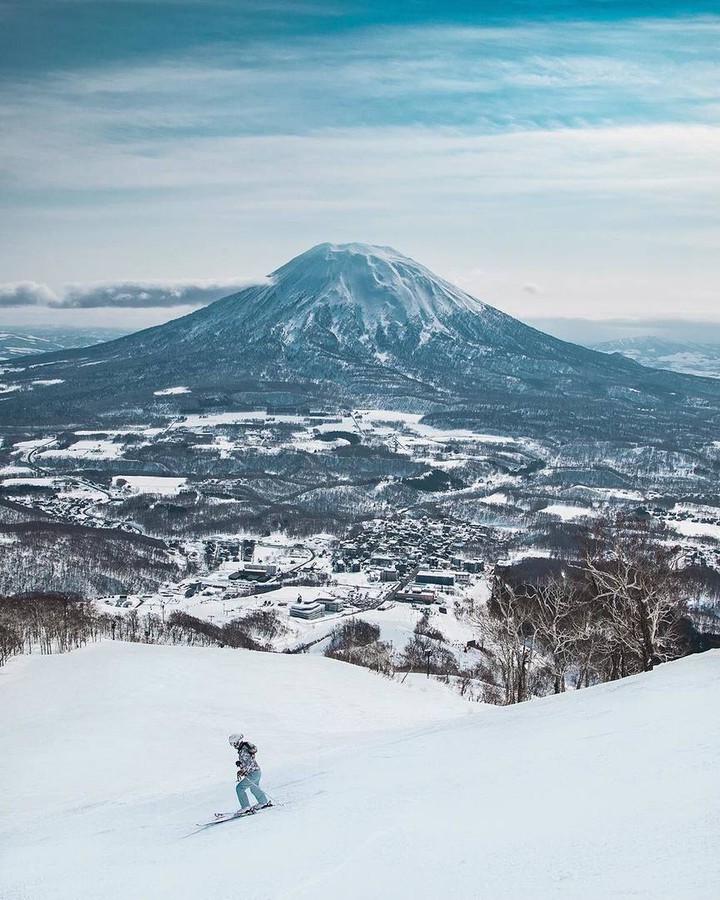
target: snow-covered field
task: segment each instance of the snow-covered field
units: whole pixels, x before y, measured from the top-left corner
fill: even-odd
[[[680,521],[672,521],[668,523],[675,531],[687,537],[695,537],[710,538],[720,542],[720,524],[687,520]]]
[[[109,642],[64,656],[19,658],[0,672],[3,759],[1,896],[6,900],[118,900],[128,898],[365,898],[715,898],[720,874],[720,721],[716,713],[720,688],[720,652],[699,655],[625,681],[503,709],[466,703],[441,686],[417,676],[404,684],[323,657],[274,655],[229,650],[129,645]],[[233,757],[225,735],[240,728],[259,745],[265,785],[279,805],[254,817],[198,832],[194,824],[234,806]]]
[[[99,457],[105,459],[122,459],[122,447],[110,440],[100,439],[96,440],[84,439],[75,442],[63,449],[51,449],[44,451],[44,456],[51,458],[76,458]]]
[[[542,513],[557,517],[563,521],[575,521],[590,517],[596,517],[600,514],[591,508],[575,506],[561,503],[555,503],[549,505],[542,510]]]
[[[113,477],[113,486],[117,488],[120,479],[130,492],[166,496],[176,496],[187,483],[187,479],[180,477],[125,475]]]
[[[177,386],[159,390],[154,391],[154,396],[166,396],[179,395],[191,393],[190,389],[185,386]]]

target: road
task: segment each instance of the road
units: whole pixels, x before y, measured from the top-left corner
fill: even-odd
[[[98,528],[123,530],[134,534],[144,534],[142,527],[133,523],[100,515],[95,512],[95,507],[100,503],[106,504],[113,501],[115,497],[110,490],[81,476],[59,473],[42,467],[37,460],[37,455],[58,442],[55,437],[28,449],[21,461],[40,476],[47,477],[64,482],[71,487],[87,489],[103,495],[103,500],[89,498],[72,504],[70,509],[63,511],[52,508],[43,510],[58,521],[71,522]]]

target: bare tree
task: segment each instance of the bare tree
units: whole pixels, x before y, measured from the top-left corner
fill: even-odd
[[[487,607],[476,610],[473,615],[475,622],[492,647],[492,652],[497,664],[503,706],[520,702],[529,698],[529,674],[535,654],[534,631],[527,618],[527,601],[508,583],[496,577],[493,586],[492,595]]]
[[[534,629],[537,642],[546,655],[546,663],[553,679],[554,693],[565,692],[567,671],[583,657],[583,651],[596,645],[597,631],[590,606],[576,581],[568,578],[564,571],[560,577],[551,579],[546,583],[535,588],[528,597],[527,615]]]
[[[678,626],[686,607],[678,567],[680,556],[678,549],[663,542],[664,535],[639,522],[623,521],[602,524],[592,533],[592,544],[586,552],[584,564],[597,616],[604,626],[611,662],[610,677],[621,677],[635,670],[649,671],[657,663],[678,655],[680,634]]]

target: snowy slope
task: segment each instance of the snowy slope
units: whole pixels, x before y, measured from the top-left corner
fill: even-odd
[[[504,710],[468,705],[420,677],[409,687],[330,660],[217,650],[106,644],[65,656],[19,659],[0,672],[3,729],[2,862],[0,894],[5,900],[71,898],[334,898],[715,898],[720,870],[720,724],[716,714],[720,685],[720,653],[704,654],[622,682]],[[193,824],[216,810],[232,807],[233,758],[225,734],[241,727],[260,745],[266,787],[283,806],[196,834]]]
[[[390,247],[379,247],[360,243],[328,244],[313,247],[272,273],[272,285],[259,304],[253,304],[253,315],[261,312],[276,321],[287,319],[286,333],[290,336],[323,318],[341,326],[339,338],[354,330],[371,338],[377,330],[419,324],[428,332],[450,332],[448,325],[454,315],[461,312],[475,316],[492,315],[491,308],[436,276],[425,267]]]

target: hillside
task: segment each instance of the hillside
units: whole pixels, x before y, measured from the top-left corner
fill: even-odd
[[[22,356],[38,355],[72,348],[83,347],[117,338],[128,332],[115,328],[68,328],[47,326],[20,329],[15,328],[11,331],[0,332],[0,362],[7,362]]]
[[[467,704],[425,678],[403,685],[324,658],[105,643],[63,656],[21,658],[1,672],[0,712],[7,724],[0,739],[7,775],[2,793],[4,854],[0,892],[8,900],[164,898],[438,898],[714,898],[720,869],[720,784],[715,776],[720,762],[720,724],[715,713],[720,685],[720,652],[693,657],[624,681],[506,709]],[[259,744],[265,785],[280,805],[255,817],[198,832],[193,824],[233,805],[233,758],[225,735],[240,727]]]
[[[714,381],[643,368],[630,360],[589,350],[544,334],[474,298],[394,249],[363,244],[319,244],[274,271],[264,284],[251,286],[180,319],[95,347],[45,355],[40,363],[21,359],[3,375],[0,415],[6,425],[126,421],[139,415],[163,417],[264,406],[300,409],[364,405],[434,414],[433,422],[540,436],[576,435],[631,440],[707,441],[715,433],[710,423],[720,409],[720,386]]]

